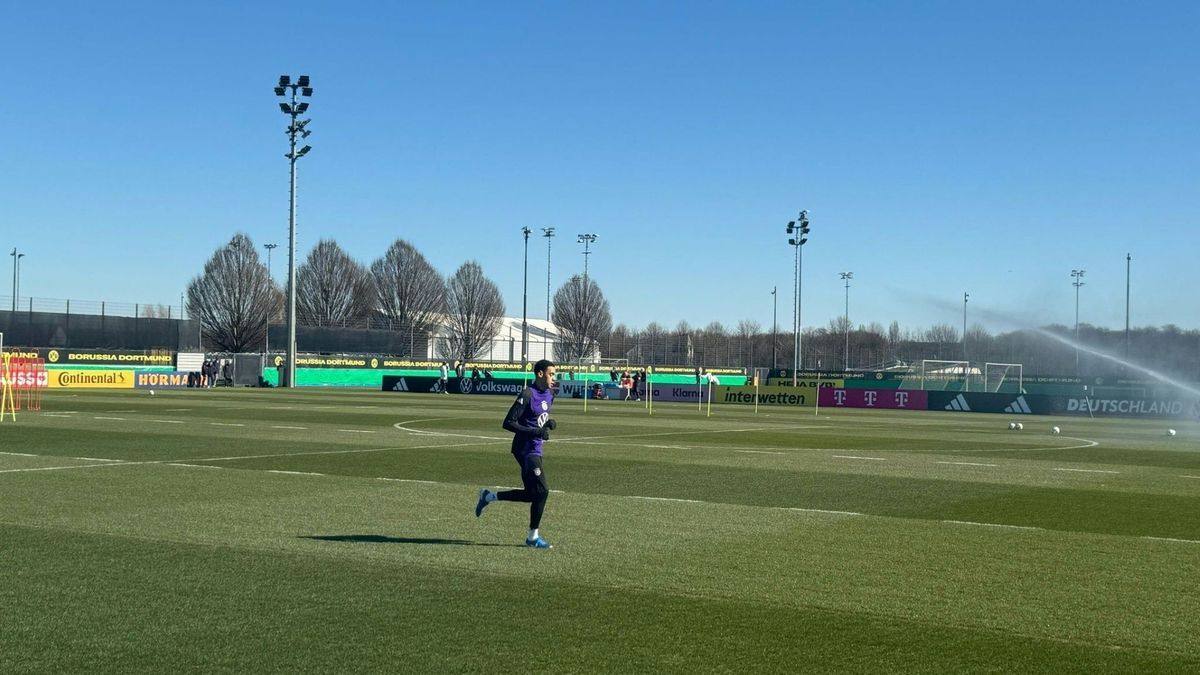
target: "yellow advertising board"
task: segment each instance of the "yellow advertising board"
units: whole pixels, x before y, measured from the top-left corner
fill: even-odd
[[[49,371],[49,388],[61,388],[80,389],[84,388],[99,389],[128,389],[134,387],[135,377],[133,370],[91,370],[57,369]]]

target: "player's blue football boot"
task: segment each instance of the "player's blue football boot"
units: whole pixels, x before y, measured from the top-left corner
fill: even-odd
[[[526,546],[531,548],[544,549],[551,549],[554,547],[539,536],[538,538],[531,540],[526,540]]]
[[[486,488],[482,488],[479,494],[479,498],[475,510],[475,514],[477,518],[481,516],[483,510],[488,505],[487,496],[490,491]]]

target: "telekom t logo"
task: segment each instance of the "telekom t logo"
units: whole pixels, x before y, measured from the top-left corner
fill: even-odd
[[[895,392],[895,400],[897,408],[902,408],[906,407],[907,401],[910,395],[906,392],[901,391],[899,392]]]
[[[874,391],[865,391],[864,394],[864,400],[867,407],[874,407],[874,404],[877,399],[878,392]]]
[[[840,406],[844,405],[846,394],[846,390],[839,389],[834,391],[835,401],[835,405]]]

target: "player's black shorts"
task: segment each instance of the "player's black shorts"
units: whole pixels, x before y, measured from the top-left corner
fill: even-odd
[[[539,494],[548,495],[548,486],[542,466],[542,456],[529,454],[522,457],[513,455],[521,466],[521,476],[524,489],[531,496]]]

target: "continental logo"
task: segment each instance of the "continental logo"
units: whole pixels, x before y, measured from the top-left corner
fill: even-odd
[[[134,372],[130,370],[59,370],[52,372],[49,382],[50,388],[134,388]]]

